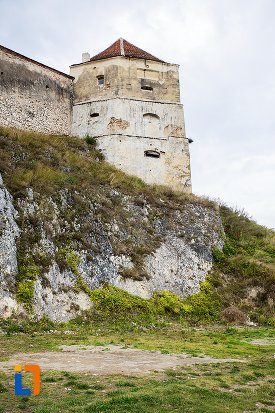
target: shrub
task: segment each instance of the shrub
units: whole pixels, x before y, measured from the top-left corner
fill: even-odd
[[[18,263],[19,261],[19,269],[17,277],[18,284],[17,282],[16,296],[18,301],[24,304],[25,309],[30,312],[32,309],[32,304],[34,293],[34,285],[39,273],[39,269],[37,265],[33,264],[25,265],[26,259],[25,257],[22,263],[19,257]]]
[[[24,303],[27,310],[31,310],[31,308],[34,292],[34,281],[30,280],[24,280],[26,281],[21,281],[19,282],[17,287],[16,296],[18,301]]]
[[[183,313],[185,312],[183,300],[177,295],[173,293],[166,291],[161,291],[163,292],[154,293],[153,296],[153,302],[157,312],[160,313],[165,313],[165,312],[173,314],[177,314]]]
[[[220,264],[224,262],[225,258],[223,251],[222,251],[219,249],[214,247],[212,250],[212,258],[215,263],[220,263]]]
[[[189,305],[191,307],[187,307],[187,312],[191,318],[195,321],[211,321],[218,320],[221,307],[221,303],[214,291],[212,286],[208,280],[206,280],[200,284],[200,290],[197,294],[192,295],[185,300],[185,304]]]
[[[90,145],[96,145],[96,138],[92,137],[88,135],[86,135],[85,138],[86,143]]]
[[[94,290],[90,292],[90,298],[95,304],[97,310],[106,314],[110,314],[114,317],[122,315],[126,316],[136,314],[140,314],[142,313],[147,314],[155,312],[154,308],[150,300],[148,300],[132,295],[121,289],[107,284],[102,288]]]
[[[234,306],[230,306],[230,307],[224,309],[220,314],[221,318],[225,321],[231,323],[242,324],[246,324],[246,323],[248,320],[247,316],[240,310]]]
[[[19,281],[24,281],[26,280],[31,281],[29,280],[34,281],[36,280],[39,273],[39,269],[37,265],[33,264],[27,265],[21,264],[23,265],[20,265],[18,273],[18,277],[17,275]]]

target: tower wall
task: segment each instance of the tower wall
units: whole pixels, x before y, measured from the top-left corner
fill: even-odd
[[[169,137],[168,139],[151,139],[142,137],[119,135],[114,135],[116,134],[97,138],[99,148],[105,156],[106,160],[118,168],[131,175],[134,175],[142,179],[145,183],[152,184],[165,185],[174,190],[191,193],[190,170],[188,148],[184,150],[185,144],[182,138]],[[144,155],[150,150],[159,153],[159,158]]]
[[[89,135],[97,139],[98,148],[102,150],[106,160],[120,169],[129,174],[138,176],[148,184],[166,185],[176,190],[184,190],[191,193],[189,151],[188,141],[185,136],[183,113],[182,105],[174,103],[164,103],[121,98],[110,99],[88,102],[75,105],[73,109],[73,122],[72,133],[81,136]]]
[[[185,138],[185,130],[184,123],[183,108],[181,104],[173,103],[148,101],[124,98],[112,98],[114,99],[95,100],[74,105],[73,112],[73,116],[72,133],[81,136],[89,135],[94,136],[106,135],[115,133],[154,138],[164,139],[170,136],[181,138]]]
[[[92,60],[81,64],[71,66],[70,74],[75,77],[74,86],[74,98],[72,133],[83,137],[88,135],[96,138],[98,147],[103,153],[107,161],[127,173],[138,177],[150,184],[166,185],[175,190],[191,192],[189,144],[185,134],[183,107],[180,103],[180,92],[178,70],[178,65],[156,61],[122,56],[118,56],[96,61]]]
[[[156,62],[143,59],[120,57],[116,57],[97,61],[93,61],[71,66],[70,73],[75,79],[74,84],[74,99],[75,103],[92,100],[103,99],[117,97],[125,97],[146,100],[173,102],[180,103],[180,95],[178,69],[178,65],[173,64]],[[104,87],[99,87],[97,81],[99,76],[104,76]],[[152,87],[152,91],[141,89],[142,85]]]

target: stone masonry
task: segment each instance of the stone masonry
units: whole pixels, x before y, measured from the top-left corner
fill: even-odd
[[[17,53],[4,47],[0,46],[0,125],[9,126],[48,133],[53,133],[70,134],[73,91],[72,77],[35,61]]]

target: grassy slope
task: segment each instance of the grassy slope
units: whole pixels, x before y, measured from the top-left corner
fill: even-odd
[[[0,168],[5,184],[13,196],[19,215],[18,222],[22,231],[17,245],[19,269],[17,295],[20,301],[31,304],[33,285],[38,273],[45,273],[54,259],[60,268],[69,267],[74,273],[77,266],[77,258],[73,251],[89,250],[88,258],[92,260],[101,249],[99,228],[106,231],[115,221],[120,229],[119,234],[112,233],[109,238],[114,254],[130,256],[134,266],[127,274],[124,268],[122,276],[138,279],[148,276],[142,269],[144,256],[150,254],[160,245],[161,239],[155,232],[154,223],[158,217],[165,220],[166,230],[173,229],[175,223],[173,217],[175,211],[186,211],[186,205],[195,204],[213,208],[215,203],[193,196],[180,193],[174,193],[170,189],[158,186],[154,187],[146,185],[138,178],[127,175],[103,161],[101,153],[96,150],[94,144],[87,144],[83,139],[24,132],[12,129],[0,128]],[[56,246],[55,256],[51,257],[38,247],[42,231]],[[38,207],[35,212],[27,216],[22,206],[26,201],[29,186],[33,189],[34,199]],[[133,208],[141,210],[144,205],[151,205],[146,223],[141,213],[134,213]],[[51,223],[56,219],[55,207],[58,211],[58,221],[63,231],[56,230]],[[67,206],[63,206],[65,198]]]
[[[139,348],[175,353],[184,352],[193,355],[203,354],[218,357],[229,357],[246,359],[245,363],[214,365],[201,365],[178,369],[141,378],[123,377],[97,377],[90,374],[76,374],[56,372],[42,372],[42,391],[39,397],[22,398],[13,396],[13,373],[0,373],[0,413],[16,413],[24,411],[32,413],[78,412],[83,413],[110,412],[114,413],[157,412],[235,413],[248,412],[270,412],[275,408],[274,375],[274,346],[256,346],[246,342],[252,339],[275,337],[272,328],[231,328],[223,327],[193,328],[186,325],[186,310],[191,306],[195,309],[193,321],[199,322],[208,317],[213,303],[215,309],[218,302],[224,307],[235,305],[261,321],[272,323],[272,299],[274,292],[274,232],[257,225],[244,216],[225,207],[220,207],[226,235],[224,252],[214,251],[215,264],[208,283],[203,287],[203,291],[184,304],[174,296],[160,296],[149,302],[131,297],[116,289],[107,289],[96,292],[94,298],[97,303],[95,311],[65,325],[55,325],[44,319],[38,323],[2,321],[1,327],[5,332],[0,338],[0,359],[5,359],[19,351],[32,352],[57,349],[59,344],[103,344],[118,343]],[[38,191],[42,190],[53,197],[57,190],[64,188],[91,191],[95,197],[100,188],[115,188],[127,194],[146,197],[152,204],[157,203],[160,196],[167,203],[201,202],[211,205],[206,200],[173,193],[164,188],[152,188],[145,185],[138,179],[127,176],[103,162],[94,147],[74,138],[62,139],[58,137],[24,133],[12,130],[0,129],[0,153],[0,170],[3,174],[5,182],[17,201],[29,185]],[[260,294],[254,301],[247,301],[248,289],[262,287]],[[115,320],[112,316],[122,305],[122,310]],[[152,313],[152,307],[158,308],[158,318]],[[108,214],[113,212],[105,203]],[[184,311],[179,312],[183,304]],[[115,214],[120,213],[117,207]]]
[[[94,144],[87,144],[85,140],[75,137],[51,135],[33,132],[27,132],[11,128],[0,127],[0,139],[1,167],[0,172],[4,175],[6,183],[13,196],[18,197],[30,186],[36,191],[42,191],[48,195],[54,195],[57,190],[66,188],[84,191],[88,189],[93,192],[100,190],[100,186],[107,186],[120,190],[127,195],[145,195],[152,203],[160,201],[156,198],[161,196],[164,202],[171,200],[177,202],[196,202],[208,206],[215,205],[206,199],[180,193],[176,193],[165,187],[157,186],[153,187],[145,184],[141,179],[128,175],[103,161],[102,154],[96,150]]]
[[[211,282],[215,287],[218,296],[225,308],[234,305],[250,316],[254,320],[259,323],[265,322],[271,325],[275,325],[275,233],[271,230],[259,225],[250,219],[242,212],[232,210],[222,205],[220,210],[225,232],[225,243],[223,252],[217,251],[213,251],[214,263],[214,268],[210,277]]]
[[[85,216],[90,201],[97,202],[100,196],[101,207],[96,211],[98,219],[109,221],[114,218],[127,223],[127,218],[118,198],[112,194],[113,189],[131,197],[138,203],[145,200],[152,206],[152,216],[159,214],[159,209],[183,209],[186,203],[196,203],[213,208],[214,204],[208,200],[193,196],[172,192],[166,188],[157,186],[153,187],[146,185],[139,179],[125,174],[103,161],[101,155],[93,146],[78,138],[47,135],[4,128],[0,128],[0,171],[8,188],[14,197],[16,202],[26,196],[26,189],[31,186],[34,191],[55,199],[59,191],[64,189],[72,193],[72,204],[64,218],[69,222],[73,222],[76,216],[81,214]],[[274,232],[256,224],[242,214],[222,206],[220,209],[225,231],[225,247],[223,252],[213,251],[215,264],[208,283],[204,284],[201,293],[181,304],[175,296],[161,297],[156,301],[161,314],[165,311],[174,314],[181,314],[185,317],[192,315],[192,321],[198,321],[216,319],[219,309],[224,309],[233,305],[249,315],[258,322],[274,324],[275,278],[275,237]],[[27,276],[31,284],[36,277],[37,265],[47,267],[48,263],[46,257],[32,255],[32,246],[36,241],[39,231],[37,218],[33,217],[33,222],[25,222],[23,216],[19,223],[23,230],[18,247],[19,270],[17,294],[19,298],[31,296],[29,290],[23,290],[29,284],[21,282]],[[102,294],[94,294],[93,297],[106,314],[106,306],[112,301],[112,307],[107,309],[112,313],[120,308],[123,302],[127,313],[131,307],[134,313],[148,308],[148,304],[142,300],[138,301],[113,289]],[[156,248],[159,242],[148,227],[145,245],[137,245],[126,242],[115,240],[113,247],[118,249],[117,253],[125,253],[130,255],[137,265],[134,276],[142,278],[143,274],[138,274],[138,268],[142,267],[142,257]],[[55,239],[55,244],[66,245],[72,243],[85,244],[85,238],[80,235],[92,231],[86,221],[86,229],[81,227],[81,234],[77,233],[72,229],[61,235],[62,239]],[[59,265],[65,264],[64,257],[57,258]],[[133,232],[131,239],[137,240],[141,237]],[[154,299],[150,306],[156,306]],[[250,297],[255,291],[255,298]],[[114,299],[109,299],[113,293]],[[35,228],[31,233],[30,227]],[[72,262],[74,257],[69,255]]]

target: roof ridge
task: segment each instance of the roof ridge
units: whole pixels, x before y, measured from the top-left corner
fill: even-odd
[[[125,56],[124,45],[124,39],[122,38],[118,39],[120,40],[120,51],[122,56]]]
[[[135,58],[139,59],[150,60],[165,63],[164,61],[143,50],[121,37],[118,39],[103,51],[91,57],[90,61],[95,61],[115,57],[121,56],[131,58]]]

